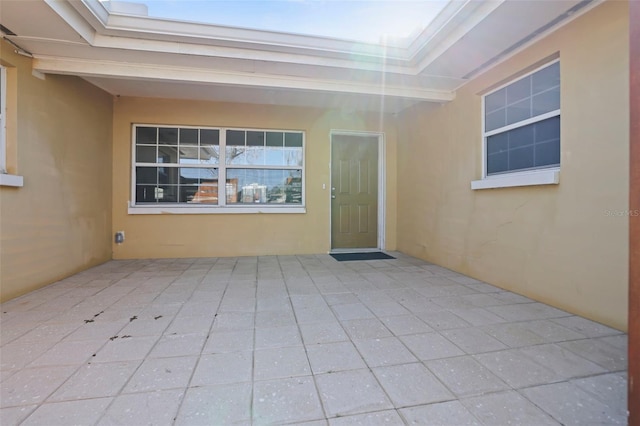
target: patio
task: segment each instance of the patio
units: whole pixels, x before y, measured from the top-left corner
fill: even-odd
[[[627,334],[400,253],[393,253],[395,260],[339,262],[327,255],[111,261],[1,305],[1,425],[79,425],[349,424],[428,424],[432,425],[501,424],[626,424]]]

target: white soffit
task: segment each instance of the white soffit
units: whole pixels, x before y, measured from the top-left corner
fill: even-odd
[[[219,87],[263,89],[269,102],[282,101],[297,105],[302,94],[313,97],[312,104],[325,98],[316,94],[342,94],[370,102],[372,97],[388,96],[396,105],[393,109],[419,102],[443,103],[453,99],[455,89],[464,84],[471,75],[490,66],[515,48],[539,35],[552,24],[556,27],[569,17],[568,12],[597,4],[602,0],[495,0],[491,1],[453,0],[413,42],[404,47],[386,46],[309,36],[171,21],[140,16],[110,14],[98,0],[1,0],[0,22],[18,35],[7,38],[34,54],[34,69],[40,72],[79,75],[116,95],[134,95],[133,84],[124,83],[147,81],[157,97],[175,97],[176,88],[186,85],[219,88],[203,91],[210,100],[221,99]],[[293,91],[291,96],[282,95],[285,90]]]

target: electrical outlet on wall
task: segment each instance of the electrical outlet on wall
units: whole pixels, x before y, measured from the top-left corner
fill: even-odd
[[[115,234],[115,243],[117,244],[121,244],[124,242],[125,238],[125,232],[123,231],[117,231]]]

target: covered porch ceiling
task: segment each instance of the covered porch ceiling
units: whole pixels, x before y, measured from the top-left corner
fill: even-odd
[[[598,4],[601,0],[497,1],[450,1],[422,32],[406,44],[376,44],[324,37],[160,19],[141,14],[135,5],[112,2],[108,5],[97,0],[3,0],[0,5],[0,23],[3,27],[3,37],[13,43],[18,52],[33,57],[33,69],[41,73],[76,75],[114,95],[319,107],[395,113],[418,103],[443,103],[454,99],[456,90],[474,76],[567,21]]]

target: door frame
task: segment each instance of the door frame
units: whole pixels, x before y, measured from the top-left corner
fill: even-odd
[[[354,252],[384,250],[386,246],[385,229],[386,231],[386,168],[385,143],[384,132],[364,131],[356,131],[332,129],[329,135],[329,146],[330,150],[329,167],[329,187],[328,195],[329,207],[328,211],[329,219],[329,253],[342,252]],[[331,234],[333,225],[331,215],[331,205],[332,201],[331,194],[332,183],[333,151],[333,137],[339,135],[362,137],[378,137],[378,194],[377,217],[378,221],[377,226],[377,249],[356,249],[333,249],[333,243]]]

